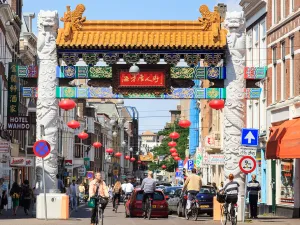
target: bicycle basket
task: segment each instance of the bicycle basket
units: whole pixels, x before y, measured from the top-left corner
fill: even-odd
[[[217,193],[217,201],[220,203],[225,203],[226,195],[224,194]]]

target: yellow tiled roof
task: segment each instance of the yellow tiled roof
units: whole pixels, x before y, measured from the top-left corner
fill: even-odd
[[[119,49],[126,48],[142,49],[146,48],[155,49],[176,48],[181,49],[191,48],[195,49],[202,48],[223,49],[226,45],[226,30],[222,29],[219,30],[218,40],[214,40],[214,31],[210,30],[205,31],[201,30],[201,26],[199,21],[85,21],[83,24],[82,29],[73,31],[71,38],[67,39],[65,37],[65,29],[63,28],[59,29],[57,40],[58,47],[63,48],[98,48],[102,49],[113,48]]]

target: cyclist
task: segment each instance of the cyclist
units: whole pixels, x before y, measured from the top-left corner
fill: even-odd
[[[196,174],[196,170],[194,167],[192,170],[192,174],[187,177],[183,187],[182,192],[183,193],[187,190],[188,194],[187,205],[186,203],[186,208],[190,213],[191,202],[194,198],[195,199],[197,194],[199,193],[202,186],[202,181],[200,177]]]
[[[134,189],[134,187],[130,181],[126,184],[126,185],[124,190],[127,201],[129,199]]]
[[[100,171],[95,174],[95,179],[89,183],[89,197],[95,197],[99,196],[107,200],[107,203],[102,205],[103,212],[106,207],[108,202],[109,195],[108,190],[108,189],[104,181],[102,180]],[[97,197],[96,200],[95,208],[92,209],[91,221],[91,225],[94,225],[96,221],[96,212],[98,204],[97,203]]]
[[[121,182],[119,181],[118,180],[115,184],[112,193],[113,191],[113,211],[115,211],[116,202],[115,202],[117,198],[119,203],[120,201],[120,199],[122,192]]]
[[[144,210],[143,216],[145,216],[146,212],[146,199],[149,198],[153,199],[154,198],[154,194],[156,187],[156,183],[154,179],[153,178],[153,173],[152,171],[148,171],[148,177],[146,178],[142,181],[141,190],[143,190],[144,191],[143,196],[142,206],[143,212]]]
[[[229,180],[229,182],[225,185],[223,189],[220,190],[221,193],[225,193],[226,194],[225,205],[225,213],[227,213],[229,203],[230,204],[236,204],[238,200],[238,198],[239,186],[240,186],[238,182],[234,181],[234,175],[232,174],[230,174],[228,178]]]

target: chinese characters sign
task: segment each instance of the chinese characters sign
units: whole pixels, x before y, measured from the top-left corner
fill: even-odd
[[[121,71],[120,74],[120,87],[164,87],[165,85],[165,77],[164,72],[157,71],[155,72],[148,71],[144,72],[140,72],[139,74],[135,75],[131,75],[129,72],[125,71]]]
[[[8,89],[8,111],[7,115],[18,115],[18,109],[19,99],[18,86],[17,67],[18,66],[14,63],[9,63],[9,70]]]

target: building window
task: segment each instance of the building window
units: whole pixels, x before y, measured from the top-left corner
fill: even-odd
[[[285,17],[286,1],[287,0],[281,0],[281,19],[283,20]]]
[[[284,100],[285,98],[285,69],[286,71],[285,62],[285,42],[282,42],[281,45],[281,56],[282,60],[281,71],[281,100]]]
[[[292,159],[285,159],[281,160],[281,191],[280,202],[284,204],[293,204],[294,202],[294,185],[293,187],[294,181],[294,160]]]
[[[277,22],[277,0],[272,0],[272,25],[275,25]]]
[[[275,103],[276,101],[276,94],[277,90],[276,92],[277,86],[277,76],[276,59],[276,48],[275,46],[272,50],[272,54],[273,58],[272,57],[273,63],[272,80],[272,103]]]
[[[290,67],[290,97],[293,97],[294,95],[294,36],[293,36],[291,37],[290,38],[290,50],[291,54]]]
[[[29,112],[28,117],[29,115],[30,126],[30,130],[28,132],[28,146],[33,146],[36,140],[36,113],[34,112]]]
[[[290,4],[289,11],[291,14],[294,10],[294,0],[290,0]]]

